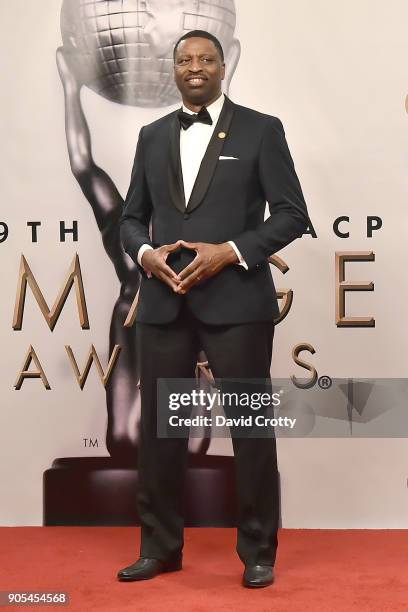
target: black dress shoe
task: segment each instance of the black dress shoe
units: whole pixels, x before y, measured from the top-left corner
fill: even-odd
[[[164,561],[155,558],[141,557],[131,565],[124,568],[118,572],[117,576],[120,581],[133,581],[150,579],[161,573],[182,570],[182,558],[170,562]]]
[[[265,587],[271,585],[274,581],[274,570],[273,566],[269,565],[246,565],[245,570],[243,576],[243,585],[250,588]]]

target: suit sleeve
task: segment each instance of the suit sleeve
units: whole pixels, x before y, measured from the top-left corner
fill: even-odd
[[[265,197],[268,203],[270,217],[254,229],[248,230],[233,238],[236,245],[250,269],[264,262],[271,255],[275,253],[303,234],[307,229],[309,222],[307,210],[301,187],[287,143],[282,122],[276,117],[270,117],[261,142],[259,157],[259,177]]]
[[[139,250],[144,243],[153,246],[149,235],[149,224],[152,213],[152,203],[146,179],[144,163],[143,140],[143,126],[140,131],[131,176],[130,184],[126,197],[122,214],[119,221],[120,229],[120,240],[125,251],[135,263],[144,276],[146,273],[143,268],[138,262],[137,257]]]

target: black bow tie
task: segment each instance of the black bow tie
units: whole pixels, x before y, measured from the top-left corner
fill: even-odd
[[[193,114],[187,113],[181,110],[178,111],[178,118],[183,129],[185,130],[189,128],[194,122],[199,122],[210,125],[213,123],[210,115],[206,107],[204,105],[200,110],[198,114]]]

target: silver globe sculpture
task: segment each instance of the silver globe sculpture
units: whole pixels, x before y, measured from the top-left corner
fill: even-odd
[[[233,38],[236,23],[235,0],[64,0],[61,12],[61,29],[64,48],[71,55],[74,71],[83,84],[110,101],[140,107],[164,107],[179,102],[180,96],[173,79],[173,47],[176,40],[186,32],[195,29],[207,30],[216,36],[222,44],[228,70],[228,57],[231,52],[234,56],[231,61],[234,69],[240,53],[234,51],[234,45],[239,43]]]

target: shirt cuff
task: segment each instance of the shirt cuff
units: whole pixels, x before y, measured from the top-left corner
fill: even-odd
[[[246,270],[248,270],[248,266],[241,254],[236,245],[233,241],[228,241],[228,242],[234,250],[237,256],[239,261],[238,264],[239,265],[243,266]]]
[[[137,260],[140,266],[143,267],[141,262],[142,258],[143,255],[145,251],[150,249],[153,250],[153,249],[150,245],[146,243],[147,244],[143,244],[139,249],[137,256]],[[150,271],[146,271],[146,274],[149,279],[152,275]]]

